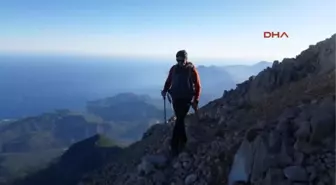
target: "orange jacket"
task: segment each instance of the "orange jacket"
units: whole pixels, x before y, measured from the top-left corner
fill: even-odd
[[[199,100],[201,91],[201,87],[200,78],[197,70],[196,67],[193,67],[192,74],[194,77],[195,92],[195,96],[194,98],[195,100]],[[167,92],[170,88],[172,84],[172,79],[173,67],[174,67],[173,65],[170,69],[169,73],[164,85],[163,91],[165,91]]]

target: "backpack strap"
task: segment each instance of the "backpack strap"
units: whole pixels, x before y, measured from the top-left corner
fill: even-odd
[[[194,84],[196,80],[195,74],[194,76],[193,74],[193,70],[195,66],[190,62],[187,62],[185,67],[188,69],[188,73],[189,79],[191,79]],[[174,64],[176,65],[173,65],[172,73],[174,76],[175,71],[178,66],[178,64]]]
[[[176,64],[172,66],[172,75],[174,75],[176,70],[177,64]]]
[[[191,62],[187,62],[187,66],[189,70],[188,69],[189,73],[189,77],[192,81],[194,84],[196,82],[196,78],[194,74],[193,73],[194,67],[195,67]]]

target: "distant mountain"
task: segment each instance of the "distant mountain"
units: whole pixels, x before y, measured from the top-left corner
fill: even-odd
[[[102,118],[106,121],[112,121],[116,122],[121,121],[129,122],[140,121],[149,121],[152,119],[156,119],[161,122],[163,118],[163,110],[155,106],[156,102],[146,95],[137,95],[133,93],[121,93],[112,97],[94,101],[87,102],[87,111]]]
[[[210,100],[215,99],[221,96],[224,90],[229,90],[235,88],[237,84],[242,82],[246,80],[251,76],[256,75],[264,69],[271,66],[273,64],[269,62],[262,61],[253,65],[241,65],[219,66],[204,66],[202,65],[197,67],[201,80],[202,86],[201,105],[204,105],[210,101]]]
[[[234,88],[236,84],[232,77],[225,69],[218,66],[208,66],[210,67],[204,66],[198,66],[197,68],[200,76],[202,89],[202,95],[201,100],[204,96],[206,100],[207,99],[208,99],[221,96],[222,93],[224,89],[229,89]],[[206,103],[208,102],[203,102]]]
[[[234,81],[236,83],[240,83],[246,80],[251,76],[256,75],[264,69],[265,69],[272,66],[272,63],[270,62],[262,61],[252,65],[233,65],[225,66],[223,67],[226,72],[229,73],[229,74]]]
[[[91,101],[87,103],[87,112],[100,118],[104,121],[109,123],[112,128],[110,130],[110,134],[119,139],[129,141],[134,141],[140,139],[143,133],[152,125],[160,122],[161,124],[164,120],[164,114],[163,99],[154,99],[146,95],[139,95],[132,93],[121,93],[112,97]],[[167,100],[166,109],[166,114],[168,120],[173,114],[171,108]]]

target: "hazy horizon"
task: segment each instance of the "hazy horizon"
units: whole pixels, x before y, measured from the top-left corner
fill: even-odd
[[[85,0],[78,0],[68,1],[64,0],[54,1],[33,0],[29,1],[20,0],[0,1],[0,20],[4,29],[0,29],[0,53],[19,55],[71,55],[87,57],[109,57],[154,58],[165,60],[173,60],[177,50],[186,49],[189,53],[191,60],[199,61],[203,60],[207,63],[229,61],[240,61],[246,64],[251,62],[280,60],[287,58],[295,57],[298,53],[319,41],[326,39],[336,32],[334,23],[335,13],[335,4],[334,0],[312,1],[295,0],[273,1],[258,0],[254,1],[243,0],[237,1],[230,1],[210,0],[205,2],[188,0],[183,2],[175,0],[167,2],[145,0],[140,2],[130,0],[121,2],[103,0],[96,2]],[[290,38],[278,39],[263,39],[263,31],[273,31],[286,32]]]
[[[118,62],[122,63],[125,62],[138,65],[147,64],[152,64],[159,63],[163,65],[167,65],[167,67],[176,63],[175,57],[174,56],[170,58],[150,57],[114,56],[94,56],[80,55],[48,54],[37,54],[33,53],[27,54],[19,53],[21,54],[9,53],[0,53],[0,63],[3,62],[14,61],[23,62],[25,59],[30,61],[35,59],[40,61],[43,60],[48,61],[58,59],[62,62],[99,62],[97,63],[106,62]],[[197,66],[203,65],[204,66],[210,66],[214,65],[217,66],[240,65],[253,65],[257,64],[261,62],[268,62],[272,63],[274,61],[256,60],[230,59],[216,59],[198,58],[194,59],[194,57],[190,57],[190,61]]]
[[[0,98],[0,118],[14,118],[28,116],[59,109],[82,110],[85,106],[85,102],[93,100],[112,96],[119,93],[130,92],[137,94],[145,94],[155,98],[160,98],[160,91],[162,88],[170,67],[174,61],[168,63],[151,61],[146,60],[142,61],[137,60],[131,61],[120,58],[116,60],[108,59],[64,57],[22,57],[18,56],[6,57],[0,57]],[[247,79],[251,75],[255,74],[267,66],[271,65],[271,63],[264,64],[259,62],[260,65],[252,66],[237,66],[238,69],[226,70],[226,67],[217,67],[199,68],[203,88],[201,100],[206,102],[221,96],[224,90],[234,87],[236,82]],[[196,61],[195,65],[200,64]]]

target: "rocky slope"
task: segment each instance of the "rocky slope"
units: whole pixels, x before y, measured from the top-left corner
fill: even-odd
[[[172,118],[168,124],[158,124],[151,127],[143,136],[142,140],[131,145],[123,150],[102,168],[86,174],[77,184],[84,185],[200,185],[235,185],[239,184],[272,185],[280,184],[289,185],[321,185],[334,184],[335,178],[335,45],[336,34],[332,37],[320,42],[304,51],[295,58],[285,59],[281,62],[275,61],[272,66],[264,70],[257,75],[242,83],[237,85],[236,89],[224,92],[223,97],[213,101],[200,109],[197,118],[193,113],[187,117],[187,132],[189,139],[185,151],[175,158],[169,158],[169,144],[173,122]]]

